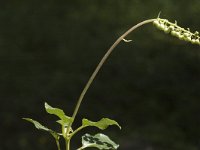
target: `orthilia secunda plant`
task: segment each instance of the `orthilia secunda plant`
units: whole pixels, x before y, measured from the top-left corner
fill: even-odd
[[[108,58],[116,46],[122,41],[126,42],[130,42],[132,40],[126,40],[125,37],[133,31],[138,28],[144,25],[150,23],[154,23],[155,27],[180,39],[191,43],[200,45],[200,38],[198,32],[192,33],[189,29],[185,29],[177,25],[177,22],[173,23],[168,21],[168,20],[157,17],[156,19],[151,19],[143,21],[135,25],[128,30],[116,40],[113,44],[107,51],[99,63],[86,84],[78,99],[73,113],[71,116],[67,116],[62,109],[56,108],[51,106],[45,102],[45,108],[46,112],[50,114],[55,115],[60,119],[56,121],[61,127],[61,131],[59,132],[55,131],[44,126],[38,122],[32,119],[28,118],[22,118],[34,124],[36,128],[45,131],[49,132],[54,138],[56,142],[57,148],[59,150],[61,150],[60,142],[59,142],[62,137],[65,141],[65,149],[70,150],[70,143],[72,138],[76,134],[81,130],[87,127],[96,127],[102,130],[106,129],[108,126],[115,125],[121,129],[120,125],[114,120],[107,118],[103,118],[98,121],[93,121],[86,119],[82,119],[82,124],[77,129],[73,129],[72,126],[74,122],[79,109],[85,95],[89,88],[102,66]],[[118,149],[119,145],[114,142],[107,136],[102,133],[100,133],[93,135],[87,133],[82,136],[82,145],[76,150],[82,150],[91,147],[96,148],[102,150],[113,150]]]

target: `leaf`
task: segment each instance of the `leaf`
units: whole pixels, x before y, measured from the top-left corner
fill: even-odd
[[[52,136],[58,140],[59,138],[58,132],[57,134],[55,131],[54,131],[40,124],[39,122],[29,118],[22,118],[25,120],[34,124],[34,125],[37,129],[49,132]]]
[[[57,120],[56,122],[63,126],[67,129],[68,124],[67,124],[62,120]],[[70,132],[73,132],[73,130],[70,126]]]
[[[36,128],[40,130],[48,131],[50,130],[46,127],[40,124],[39,122],[29,118],[22,118],[25,120],[30,122],[34,124]]]
[[[87,119],[83,119],[82,122],[82,126],[94,126],[102,130],[106,129],[107,127],[111,125],[115,125],[119,127],[121,130],[121,126],[115,121],[108,118],[103,118],[97,122],[94,122]]]
[[[89,147],[94,147],[99,149],[101,150],[105,149],[103,150],[115,150],[120,146],[118,145],[114,142],[107,136],[101,133],[99,133],[93,136],[89,134],[84,134],[86,135],[82,136],[82,149]]]
[[[62,121],[63,122],[58,122],[63,124],[61,125],[67,126],[71,121],[72,123],[72,118],[65,115],[64,111],[63,110],[58,108],[54,108],[49,105],[45,102],[45,109],[47,113],[55,115],[59,117]]]

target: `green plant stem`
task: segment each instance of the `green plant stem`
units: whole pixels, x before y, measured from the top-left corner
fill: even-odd
[[[70,150],[70,139],[65,139],[66,149],[66,150]]]
[[[61,150],[59,141],[57,139],[56,141],[57,149],[60,150]]]
[[[75,130],[75,131],[70,134],[70,140],[72,137],[73,136],[78,132],[84,128],[88,126],[80,126],[80,127]]]
[[[149,19],[144,21],[143,21],[139,23],[132,27],[117,39],[114,43],[108,50],[103,57],[97,66],[93,73],[89,79],[80,95],[80,96],[78,100],[72,116],[73,121],[69,124],[67,132],[68,134],[70,130],[70,126],[71,127],[76,116],[83,99],[86,93],[94,79],[101,68],[102,66],[105,62],[114,49],[126,36],[139,27],[145,24],[151,23],[152,22],[157,19]]]

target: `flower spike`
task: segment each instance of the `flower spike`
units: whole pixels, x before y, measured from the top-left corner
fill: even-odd
[[[154,22],[153,20],[153,24],[159,29],[165,32],[166,33],[170,33],[171,35],[176,37],[180,39],[181,40],[183,40],[189,42],[193,44],[197,44],[200,45],[200,39],[199,32],[197,31],[194,33],[190,32],[189,28],[185,29],[177,25],[177,21],[174,22],[176,23],[172,23],[170,22],[166,19],[162,19],[158,17]]]

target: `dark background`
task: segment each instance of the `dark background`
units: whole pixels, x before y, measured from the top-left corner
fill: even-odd
[[[80,93],[96,65],[109,47],[120,35],[133,25],[143,20],[157,17],[158,13],[162,10],[161,17],[166,18],[173,22],[177,20],[182,27],[190,27],[191,31],[200,30],[200,0],[194,0],[185,1],[181,0],[97,0],[56,0],[33,0],[5,1],[1,0],[0,5],[0,110],[0,150],[55,150],[56,146],[53,139],[49,134],[37,130],[29,123],[23,121],[21,117],[31,117],[52,128],[58,129],[58,125],[54,123],[55,117],[46,114],[43,105],[46,100],[51,106],[62,108],[70,117]],[[122,42],[115,50],[100,72],[85,98],[77,117],[75,127],[79,125],[83,117],[96,121],[103,117],[107,117],[117,120],[122,127],[122,131],[112,126],[108,131],[103,132],[109,134],[111,138],[121,145],[119,149],[128,150],[200,150],[200,49],[198,45],[194,45],[179,40],[158,30],[150,24],[139,29],[126,38],[134,41],[130,43]],[[73,149],[77,148],[80,144],[81,134],[78,134],[72,141]],[[90,133],[94,134],[96,130],[86,130]]]

